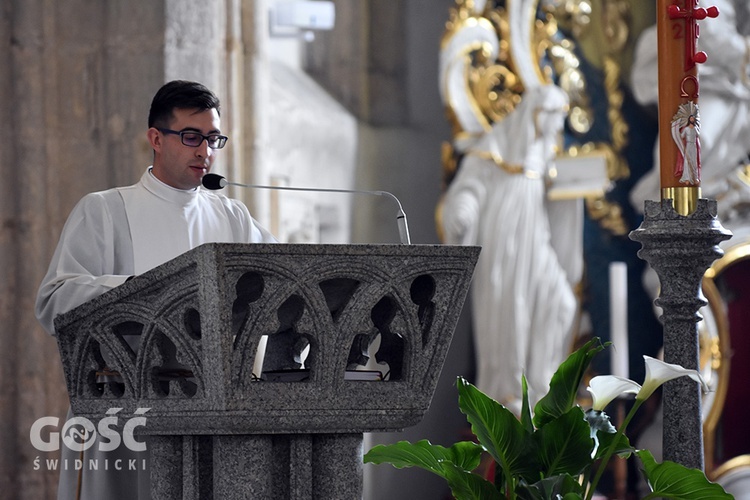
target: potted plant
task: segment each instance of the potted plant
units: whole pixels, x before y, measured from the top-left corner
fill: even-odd
[[[666,381],[686,375],[705,385],[697,371],[689,370],[645,356],[646,376],[643,386],[624,378],[607,375],[592,378],[588,387],[593,399],[592,408],[585,411],[577,402],[578,389],[592,358],[610,343],[603,344],[595,337],[569,356],[560,366],[552,378],[549,391],[535,406],[533,416],[529,404],[526,380],[522,378],[523,398],[520,418],[459,376],[457,382],[460,410],[465,414],[477,441],[461,441],[448,448],[423,440],[413,443],[402,441],[395,444],[374,446],[364,457],[365,463],[389,463],[398,468],[421,467],[444,478],[456,499],[591,500],[607,464],[614,454],[627,459],[637,455],[652,492],[643,498],[664,498],[694,500],[708,499],[717,500],[734,498],[719,485],[709,481],[702,471],[688,468],[673,462],[657,463],[649,450],[635,450],[625,434],[627,426],[642,404]],[[635,401],[618,430],[603,409],[616,398],[630,393],[635,394]],[[496,473],[494,483],[475,473],[484,451],[495,461]]]

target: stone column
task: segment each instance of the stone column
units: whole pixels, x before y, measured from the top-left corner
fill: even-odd
[[[655,303],[663,309],[662,321],[664,328],[664,356],[667,363],[677,364],[690,369],[699,369],[698,323],[702,318],[697,311],[707,303],[701,291],[702,278],[711,263],[723,253],[718,244],[732,235],[721,226],[717,218],[716,200],[699,199],[696,211],[687,217],[680,215],[672,208],[672,200],[645,201],[645,218],[641,226],[630,234],[630,238],[643,244],[638,255],[652,266],[660,277],[661,293]],[[664,435],[663,439],[664,459],[676,462],[691,468],[704,469],[700,386],[686,376],[666,383],[664,387]]]

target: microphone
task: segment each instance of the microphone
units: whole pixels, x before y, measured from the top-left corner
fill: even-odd
[[[390,192],[384,191],[352,190],[344,189],[322,188],[309,188],[278,186],[258,185],[250,185],[237,183],[228,181],[225,177],[214,173],[206,173],[202,179],[202,185],[209,190],[218,190],[230,185],[248,188],[316,192],[331,192],[342,193],[365,194],[380,196],[387,196],[393,199],[398,205],[397,219],[400,241],[403,244],[411,244],[406,215],[398,198]]]

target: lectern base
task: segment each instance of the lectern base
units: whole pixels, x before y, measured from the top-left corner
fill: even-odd
[[[154,436],[150,439],[152,500],[169,499],[194,500],[216,499],[229,500],[238,499],[271,500],[282,499],[297,500],[317,498],[324,499],[360,499],[363,493],[362,434],[277,434],[279,435]]]

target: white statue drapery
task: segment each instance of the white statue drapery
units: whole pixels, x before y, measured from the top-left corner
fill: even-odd
[[[552,244],[546,197],[545,177],[554,157],[567,106],[567,95],[553,84],[528,88],[516,109],[465,151],[466,155],[443,200],[442,219],[445,240],[449,243],[482,245],[482,250],[472,283],[472,300],[477,368],[477,386],[485,393],[517,412],[520,407],[522,373],[527,377],[531,404],[545,394],[551,377],[570,351],[572,326],[578,306],[569,277],[562,265]],[[569,227],[578,227],[578,211],[572,210]]]

